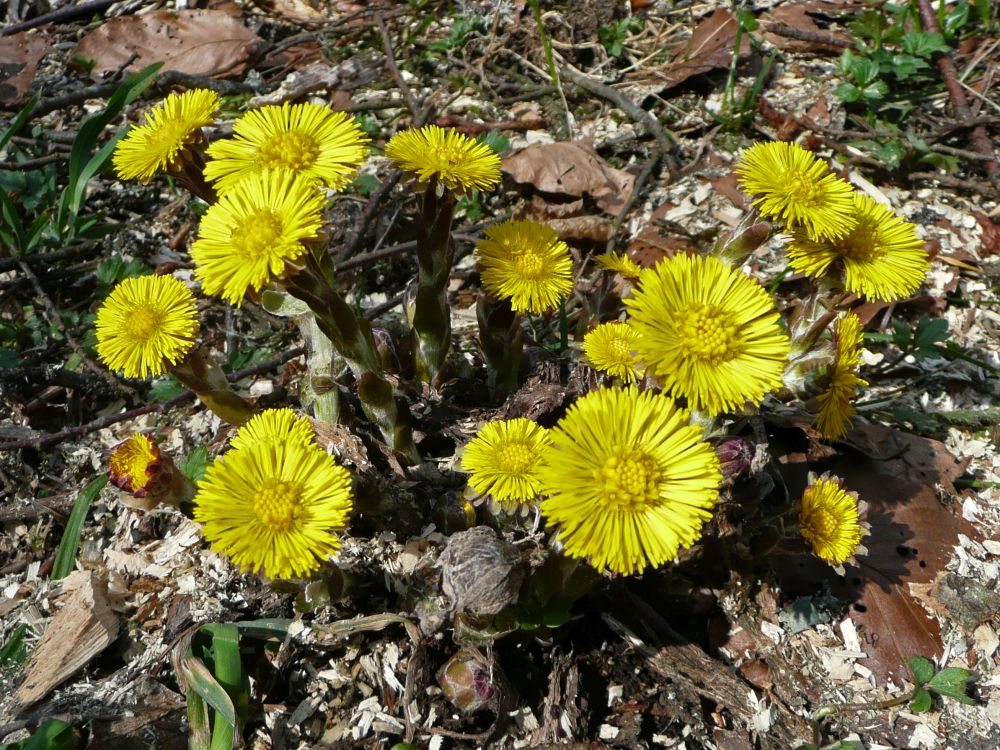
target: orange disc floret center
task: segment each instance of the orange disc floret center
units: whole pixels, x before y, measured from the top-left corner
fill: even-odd
[[[267,256],[282,235],[283,228],[281,217],[271,209],[265,208],[247,217],[231,231],[231,241],[236,254],[244,259],[255,260]]]
[[[150,480],[148,469],[149,465],[155,462],[156,457],[147,438],[137,435],[127,441],[114,451],[109,460],[109,468],[112,476],[118,478],[128,478],[131,491],[142,489]]]
[[[162,316],[158,311],[147,306],[139,306],[134,309],[129,316],[128,322],[130,331],[134,339],[140,341],[148,341],[157,333],[162,321]]]
[[[603,466],[594,472],[596,481],[603,485],[603,495],[607,503],[615,510],[626,513],[633,513],[643,511],[659,502],[660,490],[661,470],[653,458],[641,450],[630,448],[620,448],[607,458]]]
[[[542,256],[529,250],[522,250],[513,254],[512,259],[513,264],[517,273],[520,278],[530,280],[538,279],[544,275],[546,270],[545,262]]]
[[[714,364],[720,364],[736,357],[739,353],[739,343],[738,326],[722,311],[717,308],[700,303],[696,303],[678,315],[678,330],[682,337],[690,355],[696,359]]]
[[[252,499],[252,506],[254,514],[258,520],[263,526],[276,531],[286,531],[296,526],[304,513],[301,501],[301,489],[297,483],[276,479],[269,479],[257,490]]]
[[[311,168],[317,161],[320,151],[319,147],[315,139],[310,135],[298,130],[291,130],[273,135],[260,145],[257,152],[257,160],[261,167],[268,168],[286,168],[294,170],[305,170]]]
[[[497,453],[497,465],[503,473],[513,475],[524,474],[530,470],[534,462],[536,453],[529,444],[515,442],[504,446]]]

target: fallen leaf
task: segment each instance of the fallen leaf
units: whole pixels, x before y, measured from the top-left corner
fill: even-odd
[[[594,152],[589,143],[581,141],[544,144],[534,144],[506,158],[503,163],[503,170],[519,183],[531,185],[541,192],[577,197],[590,196],[602,210],[613,215],[617,213],[631,194],[635,178],[629,173],[612,167]]]
[[[120,70],[134,52],[139,56],[125,70],[137,71],[159,60],[165,63],[163,70],[171,70],[192,75],[219,77],[239,75],[244,73],[264,42],[238,19],[223,11],[211,10],[183,10],[175,12],[162,10],[140,15],[132,15],[113,18],[82,38],[73,52],[73,56],[96,61],[90,73],[97,80],[107,73]]]
[[[562,240],[567,241],[581,242],[585,241],[605,245],[612,237],[612,224],[601,216],[588,216],[546,219],[548,226],[555,230]]]
[[[973,215],[981,227],[981,235],[980,256],[983,257],[991,256],[1000,253],[1000,228],[986,214],[976,211],[972,211]]]
[[[672,257],[680,253],[696,254],[698,250],[691,242],[683,238],[675,236],[664,236],[656,227],[648,226],[641,230],[629,246],[627,250],[628,257],[643,268],[651,268],[665,258]]]
[[[695,28],[690,39],[674,48],[674,58],[660,78],[666,88],[677,86],[691,77],[719,68],[728,68],[731,62],[737,33],[737,20],[729,10],[719,9],[702,19]],[[744,34],[740,42],[739,57],[749,56],[750,48],[749,36]]]
[[[850,37],[842,32],[834,32],[821,28],[809,14],[825,12],[824,3],[807,2],[779,6],[772,9],[760,19],[764,31],[763,38],[782,51],[813,52],[838,52],[852,43]],[[769,29],[775,24],[782,24],[807,35],[817,35],[815,39],[798,39],[775,33]]]
[[[16,103],[22,101],[25,95],[30,92],[34,75],[41,59],[50,48],[50,41],[45,33],[25,31],[0,38],[0,103]]]

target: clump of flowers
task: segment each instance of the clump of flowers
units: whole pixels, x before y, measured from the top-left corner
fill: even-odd
[[[641,276],[639,287],[633,296],[624,301],[631,315],[630,323],[636,330],[636,350],[639,359],[648,372],[661,378],[666,388],[687,399],[689,406],[715,415],[724,411],[742,408],[748,402],[757,406],[767,394],[781,387],[783,372],[790,348],[789,338],[781,327],[773,299],[760,284],[714,257],[682,255],[662,261]]]
[[[856,410],[851,402],[858,388],[866,386],[867,382],[858,376],[863,340],[863,332],[860,319],[854,313],[848,313],[837,320],[834,329],[834,343],[835,347],[834,362],[828,369],[824,379],[827,383],[825,389],[818,397],[820,408],[816,421],[816,427],[825,439],[834,440],[843,438],[847,433]]]
[[[508,508],[535,500],[540,492],[543,472],[542,459],[549,442],[548,431],[526,418],[488,422],[467,445],[462,458],[462,469],[469,473],[469,486],[478,493],[490,495]]]
[[[610,322],[599,325],[586,334],[583,344],[583,351],[588,361],[593,368],[619,379],[626,384],[634,382],[638,375],[637,361],[633,353],[638,335],[634,327],[622,322]]]
[[[194,499],[194,517],[213,550],[228,557],[241,569],[275,578],[304,578],[313,573],[341,547],[338,533],[345,528],[353,503],[350,474],[313,441],[306,442],[303,437],[310,428],[307,420],[286,414],[289,410],[259,414],[237,433],[236,446],[209,466]]]
[[[856,493],[847,492],[842,488],[838,479],[825,475],[810,483],[803,494],[800,504],[799,526],[801,535],[810,545],[817,556],[830,563],[842,573],[844,563],[852,560],[856,554],[863,554],[867,551],[861,545],[861,539],[867,532],[859,517],[859,506]]]
[[[550,432],[551,440],[544,473],[542,511],[550,526],[558,527],[558,538],[569,556],[587,558],[596,569],[631,575],[674,559],[681,547],[689,547],[700,538],[702,526],[710,518],[722,478],[718,460],[701,427],[690,424],[690,414],[668,397],[631,388],[603,388],[579,398]]]

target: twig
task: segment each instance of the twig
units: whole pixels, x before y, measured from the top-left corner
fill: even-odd
[[[11,170],[24,171],[37,168],[48,164],[67,161],[64,153],[54,153],[40,157],[19,162],[0,162],[0,170]]]
[[[851,41],[832,34],[799,29],[780,22],[768,22],[766,30],[783,37],[803,41],[811,42],[822,45],[841,49],[854,46]]]
[[[381,36],[386,57],[386,66],[405,101],[412,118],[414,127],[420,127],[423,123],[424,115],[421,111],[411,90],[403,78],[395,60],[392,44],[382,14],[376,14],[375,19]]]
[[[617,241],[618,234],[625,218],[636,202],[647,181],[665,154],[657,150],[644,164],[634,183],[633,188],[628,198],[614,219],[612,226],[611,235],[606,246],[606,252],[612,252]]]
[[[39,450],[73,437],[78,437],[136,417],[151,413],[164,413],[194,398],[195,394],[190,391],[184,391],[171,399],[118,413],[104,416],[82,425],[70,428],[54,433],[45,434],[38,437],[0,443],[0,452],[24,449],[32,449]],[[304,347],[296,347],[278,357],[227,375],[227,380],[233,382],[274,368],[305,353]]]
[[[396,172],[371,194],[364,212],[355,223],[351,240],[345,244],[343,248],[335,257],[335,262],[352,257],[364,243],[368,235],[368,229],[376,214],[381,211],[383,202],[402,178],[402,173]]]
[[[68,5],[28,20],[9,25],[0,30],[0,36],[7,36],[22,31],[38,27],[50,23],[59,23],[75,19],[82,16],[88,16],[104,10],[117,2],[119,0],[90,0],[76,5]]]
[[[336,272],[340,272],[363,266],[415,249],[417,245],[417,241],[408,241],[376,250],[362,255],[355,256],[337,264]],[[475,242],[479,237],[466,233],[457,232],[452,235],[455,240]],[[470,231],[476,231],[484,225],[470,226]]]
[[[996,195],[998,187],[992,184],[966,178],[962,178],[942,173],[930,172],[911,172],[906,175],[910,180],[936,181],[942,184],[975,192],[985,195]]]
[[[937,57],[936,62],[945,82],[956,118],[963,123],[969,122],[973,116],[958,77],[954,62],[949,53],[940,53]],[[983,125],[974,126],[969,135],[970,142],[975,152],[990,158],[986,163],[986,172],[993,184],[1000,187],[1000,163],[996,160],[991,142]],[[925,32],[941,34],[941,30],[935,9],[931,5],[930,0],[916,0]]]

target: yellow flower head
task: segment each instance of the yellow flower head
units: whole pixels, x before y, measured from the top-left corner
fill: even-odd
[[[825,391],[818,396],[820,408],[815,425],[823,437],[829,440],[839,440],[847,434],[853,417],[856,411],[851,401],[857,389],[869,384],[857,375],[861,359],[861,354],[863,343],[863,333],[861,321],[855,313],[847,313],[836,322],[834,331],[835,349],[835,359],[827,374],[828,381]]]
[[[524,417],[511,420],[501,420],[484,425],[466,447],[462,459],[462,469],[470,474],[468,483],[477,493],[490,495],[502,503],[508,505],[531,502],[538,496],[540,490],[542,453],[548,444],[547,430]]]
[[[138,378],[163,374],[167,368],[183,359],[193,347],[199,331],[194,296],[184,283],[173,277],[164,275],[149,275],[140,277],[127,278],[117,285],[98,310],[95,323],[98,356],[111,370],[124,372],[125,377]]]
[[[755,197],[754,204],[763,216],[781,221],[790,229],[801,227],[813,238],[833,238],[845,236],[855,225],[853,196],[854,191],[850,184],[834,175],[825,163],[795,143],[777,141],[756,143],[745,151],[734,170],[737,175],[740,189]]]
[[[675,558],[680,547],[688,547],[700,538],[702,526],[711,516],[722,477],[716,453],[705,440],[702,428],[690,424],[690,415],[667,396],[638,390],[631,386],[625,389],[607,388],[593,391],[578,399],[551,432],[542,482],[543,495],[542,510],[550,526],[559,526],[559,538],[569,556],[589,559],[594,568],[625,574],[641,573],[648,564],[655,567]]]
[[[620,379],[627,384],[635,381],[637,377],[637,362],[633,355],[637,334],[635,329],[626,323],[616,322],[607,322],[599,325],[585,335],[583,345],[584,354],[592,367]]]
[[[259,291],[273,279],[283,277],[287,272],[286,264],[307,252],[304,242],[317,237],[322,224],[323,197],[311,182],[287,170],[269,170],[250,176],[208,208],[201,222],[198,238],[192,245],[190,254],[196,265],[195,277],[199,279],[206,294],[217,295],[239,306],[249,290]]]
[[[546,225],[531,221],[506,221],[485,229],[485,237],[476,244],[476,258],[482,270],[481,277],[484,289],[496,298],[509,299],[513,310],[520,312],[526,311],[537,314],[556,308],[573,290],[572,260],[568,246],[560,240],[556,231]]]
[[[913,224],[905,221],[888,208],[866,195],[857,193],[854,198],[854,211],[858,223],[848,235],[836,240],[817,240],[800,231],[795,232],[787,247],[790,264],[794,270],[812,277],[822,277],[835,261],[839,261],[845,277],[844,286],[849,291],[874,299],[890,302],[911,295],[923,281],[929,265],[927,254]]]
[[[842,489],[837,479],[824,476],[809,486],[802,495],[799,521],[801,534],[809,543],[817,556],[835,565],[840,565],[849,560],[859,551],[863,530],[860,520],[856,495]]]
[[[215,551],[228,557],[243,570],[262,573],[271,578],[306,577],[337,551],[341,543],[336,533],[345,528],[352,506],[351,474],[315,443],[303,441],[300,427],[285,419],[285,440],[275,433],[258,442],[253,439],[255,431],[244,435],[239,445],[208,467],[194,499],[194,519],[203,526],[203,534]]]
[[[781,329],[774,301],[760,284],[716,258],[679,254],[644,272],[635,295],[625,300],[631,315],[630,322],[637,332],[636,349],[640,361],[648,371],[658,376],[675,395],[685,396],[691,409],[704,410],[713,415],[742,407],[746,401],[759,405],[766,394],[780,387],[790,344],[787,334]]]
[[[644,269],[624,254],[617,254],[608,252],[594,257],[595,259],[604,269],[619,273],[625,278],[631,280],[637,280]]]
[[[234,138],[216,141],[207,150],[210,160],[203,171],[207,180],[215,182],[215,188],[221,196],[229,193],[245,178],[269,169],[289,169],[314,183],[338,189],[345,185],[366,157],[368,138],[354,119],[346,113],[332,111],[328,107],[310,103],[286,104],[269,105],[247,112],[234,126]]]
[[[499,183],[501,176],[501,161],[499,155],[490,147],[454,130],[446,130],[433,124],[417,129],[409,129],[396,134],[386,146],[385,155],[402,170],[412,174],[421,182],[429,182],[434,178],[450,190],[461,193],[471,190],[488,190]]]
[[[237,433],[229,443],[234,450],[254,445],[279,444],[295,440],[305,445],[312,444],[316,435],[308,418],[298,416],[291,408],[269,409],[256,415],[238,429]]]
[[[115,147],[113,162],[117,175],[122,179],[138,179],[147,183],[157,172],[173,170],[177,165],[179,156],[185,148],[200,138],[200,129],[213,122],[219,103],[217,93],[208,90],[197,89],[178,94],[170,94],[161,103],[144,114],[145,122],[131,128],[125,137]]]
[[[108,464],[108,472],[111,482],[120,489],[133,494],[142,494],[149,484],[158,478],[162,470],[161,453],[155,442],[150,437],[136,432],[128,439],[113,447]]]

